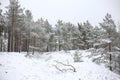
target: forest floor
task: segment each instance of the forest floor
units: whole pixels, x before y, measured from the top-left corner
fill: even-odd
[[[25,57],[26,53],[24,52],[20,53],[12,52],[9,53],[5,52],[0,52],[0,80],[120,80],[120,76],[112,72],[106,68],[102,65],[99,65],[93,62],[92,62],[91,58],[88,58],[88,54],[89,55],[92,53],[85,50],[81,50],[79,51],[82,55],[81,62],[74,62],[73,56],[75,52],[75,51],[71,50],[73,51],[69,51],[65,52],[66,51],[54,52],[39,53],[35,53],[34,56],[32,55]],[[75,72],[74,70],[75,68]]]

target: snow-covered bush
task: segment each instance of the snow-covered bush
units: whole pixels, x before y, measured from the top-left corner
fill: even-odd
[[[75,52],[73,57],[74,61],[75,62],[82,62],[81,57],[82,59],[82,55],[78,50],[76,51]]]

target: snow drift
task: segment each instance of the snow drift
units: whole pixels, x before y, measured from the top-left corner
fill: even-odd
[[[73,53],[74,55],[75,51],[69,51],[67,52],[61,51],[59,52],[50,52],[42,54],[38,54],[36,53],[33,57],[32,55],[26,58],[25,55],[27,53],[20,53],[22,54],[16,53],[0,53],[0,80],[120,80],[120,76],[110,71],[103,66],[99,65],[96,64],[91,61],[92,60],[86,57],[90,52],[83,51],[79,51],[82,53],[82,62],[74,62],[73,57]],[[76,70],[75,72],[71,70],[73,68],[69,66],[65,66],[61,64],[60,63],[72,65],[75,69]],[[61,70],[66,70],[64,71],[59,71]],[[55,67],[56,65],[57,67],[57,68]]]

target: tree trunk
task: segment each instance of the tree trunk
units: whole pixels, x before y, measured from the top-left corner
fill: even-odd
[[[111,41],[108,45],[109,49],[109,55],[110,65],[110,69],[112,72],[112,68],[111,64],[112,60],[111,49]],[[110,32],[108,32],[109,36],[109,40],[110,38]]]
[[[11,50],[11,29],[8,29],[8,52],[12,51]]]
[[[17,43],[18,45],[17,39],[17,35],[15,35],[15,38],[14,43],[15,41],[14,47],[14,51],[17,52]]]
[[[29,53],[29,49],[30,39],[26,39],[26,49],[27,53]]]
[[[19,54],[21,51],[21,30],[20,32],[19,43]]]
[[[1,53],[3,50],[2,51],[3,48],[3,40],[1,36]]]
[[[60,39],[59,37],[58,44],[58,49],[60,52]]]
[[[11,43],[10,41],[11,44],[11,48],[10,51],[13,52],[14,50],[14,8],[13,10],[12,16],[11,29],[11,37],[10,35],[11,39]]]
[[[46,51],[49,52],[49,45],[47,43],[47,47]]]
[[[33,40],[33,44],[34,48],[33,46],[33,51],[32,55],[34,55],[34,53],[35,49],[34,49],[36,45],[36,37],[34,35]]]
[[[112,64],[111,66],[112,62],[112,56],[110,52],[110,69],[112,72]]]

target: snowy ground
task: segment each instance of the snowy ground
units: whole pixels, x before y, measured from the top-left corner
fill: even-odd
[[[20,53],[22,54],[16,53],[0,53],[0,80],[120,80],[120,76],[110,71],[103,66],[98,65],[92,62],[91,59],[87,58],[86,56],[90,54],[90,52],[83,51],[79,51],[81,52],[83,57],[82,58],[83,62],[78,62],[74,63],[73,56],[74,51],[64,52],[65,51],[62,51],[58,52],[54,52],[50,53],[50,52],[42,54],[42,55],[35,54],[35,56],[27,57],[26,59],[25,54],[26,53]],[[62,72],[58,70],[55,66],[56,66],[61,69],[68,69],[72,67],[63,66],[55,61],[61,62],[65,64],[69,64],[76,68],[76,72],[74,72],[71,70],[64,71]]]

